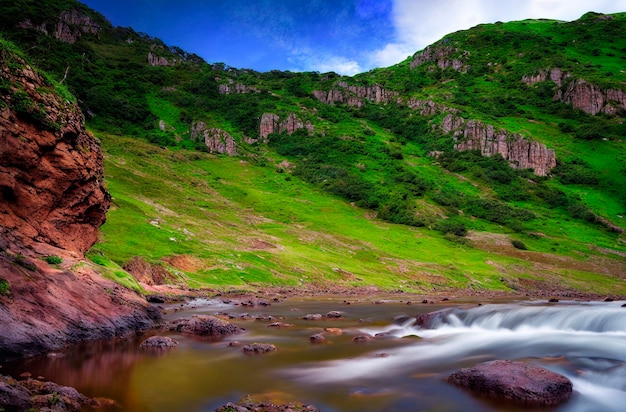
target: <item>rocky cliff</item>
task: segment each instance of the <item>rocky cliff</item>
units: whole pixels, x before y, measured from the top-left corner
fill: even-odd
[[[314,127],[310,121],[303,122],[295,113],[290,113],[287,118],[281,122],[279,116],[271,113],[264,113],[261,118],[259,129],[260,140],[266,142],[269,134],[276,133],[284,133],[291,134],[300,129],[306,129],[309,133],[313,133]]]
[[[192,140],[196,140],[201,137],[204,140],[205,144],[211,153],[228,154],[226,155],[233,156],[237,155],[236,144],[232,136],[227,132],[218,128],[209,128],[204,122],[198,121],[200,122],[194,122],[191,127],[190,136]]]
[[[397,103],[408,107],[418,112],[421,116],[428,117],[445,114],[441,123],[433,126],[439,128],[444,132],[453,136],[455,142],[454,149],[461,151],[470,150],[479,150],[483,156],[491,156],[499,153],[512,167],[518,169],[532,168],[536,175],[543,176],[549,174],[550,170],[556,166],[555,151],[538,142],[527,138],[520,134],[511,133],[503,129],[497,130],[491,125],[475,120],[467,120],[458,115],[458,110],[430,100],[421,100],[413,98],[405,101],[398,97]]]
[[[29,19],[22,21],[17,26],[21,28],[34,29],[42,32],[49,36],[52,33],[57,40],[72,44],[76,42],[82,35],[89,34],[98,34],[103,28],[90,17],[83,13],[77,10],[68,10],[62,12],[52,30],[49,30],[45,22],[38,25],[33,24]]]
[[[466,58],[470,53],[465,51],[461,52],[456,48],[445,46],[428,46],[422,51],[417,53],[410,64],[410,68],[413,69],[425,63],[434,63],[442,70],[449,68],[451,68],[459,72],[463,72],[467,71],[469,67],[465,62]]]
[[[555,83],[558,88],[555,93],[554,99],[566,103],[570,104],[575,108],[586,112],[592,115],[600,113],[605,113],[609,115],[619,115],[626,110],[626,93],[620,89],[604,89],[583,79],[578,79],[570,80],[572,76],[558,68],[541,70],[537,73],[532,75],[523,76],[522,81],[527,84],[532,85],[540,82],[551,81]]]
[[[232,79],[228,79],[228,83],[223,83],[218,85],[218,90],[220,94],[235,94],[256,93],[261,91],[253,86],[248,86],[244,84],[240,83],[235,83]],[[216,77],[216,81],[220,81],[220,79]]]
[[[386,90],[381,85],[365,86],[360,86],[348,85],[346,82],[340,81],[335,84],[335,87],[328,91],[323,91],[317,90],[313,92],[314,97],[326,104],[336,104],[334,103],[346,104],[352,107],[362,107],[368,101],[372,103],[386,103],[392,100],[399,93]]]
[[[110,198],[104,187],[101,149],[95,138],[85,130],[82,115],[78,107],[60,96],[55,88],[18,56],[4,48],[0,48],[0,280],[4,286],[0,299],[0,361],[47,351],[81,340],[101,338],[148,327],[153,322],[145,299],[99,276],[84,259],[84,252],[96,242],[99,228],[105,220]],[[39,258],[53,255],[56,268]]]
[[[0,114],[0,215],[0,237],[13,245],[19,245],[44,253],[49,245],[80,256],[96,242],[99,228],[104,222],[111,198],[104,188],[102,156],[99,144],[84,128],[83,117],[78,107],[52,92],[51,86],[34,70],[17,57],[10,57],[4,49],[0,62],[0,74],[3,86]]]
[[[454,148],[459,151],[472,150],[479,150],[483,156],[492,156],[499,153],[515,169],[532,169],[536,175],[545,176],[556,166],[555,151],[538,142],[527,138],[520,134],[511,133],[503,129],[496,130],[493,126],[474,120],[466,120],[454,114],[447,114],[441,124],[441,129],[445,132],[453,135],[455,142]]]

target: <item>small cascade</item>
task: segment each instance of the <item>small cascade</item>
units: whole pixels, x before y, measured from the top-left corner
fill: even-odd
[[[506,329],[515,331],[533,329],[603,333],[626,333],[626,309],[616,305],[579,305],[564,305],[546,306],[530,305],[526,306],[514,305],[487,305],[469,309],[455,308],[439,312],[433,316],[428,325],[432,329],[461,328],[474,328],[488,330],[495,330]]]
[[[576,402],[569,402],[562,411],[575,412],[591,410],[622,411],[626,397],[626,308],[621,307],[624,302],[569,303],[547,304],[537,303],[494,304],[468,308],[454,307],[420,316],[420,326],[416,325],[415,317],[377,328],[360,328],[359,331],[375,336],[379,334],[403,339],[418,336],[422,339],[406,339],[412,343],[387,352],[384,357],[368,355],[355,358],[321,362],[288,371],[291,377],[315,384],[352,384],[356,382],[365,386],[370,382],[388,381],[397,376],[435,376],[441,379],[454,370],[494,359],[509,359],[535,363],[564,375],[574,381],[574,391],[579,394]]]

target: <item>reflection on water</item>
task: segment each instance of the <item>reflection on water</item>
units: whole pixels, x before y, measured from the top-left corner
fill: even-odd
[[[66,350],[63,357],[47,357],[5,366],[3,372],[17,374],[26,371],[66,385],[74,386],[87,395],[115,398],[127,411],[212,411],[218,406],[250,394],[262,395],[275,402],[301,401],[315,405],[323,411],[509,411],[514,409],[475,398],[443,382],[443,378],[456,369],[492,359],[518,359],[538,364],[569,377],[574,384],[575,396],[565,404],[550,411],[621,411],[626,402],[626,308],[620,307],[623,302],[542,304],[529,302],[483,305],[407,305],[397,300],[375,305],[370,300],[344,305],[341,299],[318,299],[292,300],[265,307],[240,307],[212,301],[200,301],[181,307],[167,317],[171,319],[197,313],[212,314],[223,312],[234,314],[269,315],[295,325],[287,328],[268,328],[269,321],[234,320],[247,331],[221,342],[209,342],[176,334],[168,334],[181,343],[176,349],[158,356],[138,350],[138,344],[149,335],[130,339],[93,342]],[[279,351],[261,356],[247,356],[236,346],[227,345],[235,339],[242,344],[255,342],[274,343]],[[439,310],[431,323],[432,329],[419,329],[410,318],[403,323],[392,320],[400,315],[412,315]],[[308,337],[329,327],[343,329],[343,335],[326,334],[326,344],[310,344]],[[310,313],[324,314],[333,310],[343,311],[344,318],[306,321],[299,318]],[[369,343],[355,344],[351,339],[359,334],[380,335]]]

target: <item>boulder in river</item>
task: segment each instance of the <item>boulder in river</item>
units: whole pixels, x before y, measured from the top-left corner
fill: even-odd
[[[331,311],[326,314],[327,319],[328,318],[342,318],[343,316],[342,312],[338,311]]]
[[[203,337],[207,337],[219,339],[229,335],[235,334],[241,332],[241,329],[237,326],[222,319],[213,316],[201,315],[196,315],[188,319],[182,319],[175,322],[170,329],[179,332]]]
[[[242,349],[244,353],[249,354],[263,354],[277,350],[276,346],[272,344],[260,343],[254,343],[246,345]]]
[[[527,407],[549,407],[558,405],[568,399],[572,394],[573,384],[567,377],[538,366],[522,362],[506,360],[495,360],[482,363],[474,367],[461,369],[451,374],[446,380],[453,384],[485,398],[508,401],[515,404]]]
[[[161,336],[152,336],[143,341],[140,345],[140,348],[145,349],[168,349],[174,347],[178,345],[178,341],[175,340],[169,337]]]

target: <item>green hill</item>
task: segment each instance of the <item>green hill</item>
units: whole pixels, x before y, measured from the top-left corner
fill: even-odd
[[[448,288],[542,290],[574,289],[602,293],[624,293],[623,277],[626,272],[626,153],[624,149],[626,103],[624,63],[626,14],[600,15],[590,12],[574,22],[535,20],[484,25],[449,35],[399,64],[350,77],[329,73],[258,72],[205,62],[201,58],[129,28],[113,28],[103,16],[72,0],[45,2],[1,0],[0,28],[4,37],[18,45],[33,62],[69,89],[77,98],[105,152],[106,180],[114,201],[99,242],[89,254],[105,274],[137,288],[136,283],[121,267],[140,256],[155,271],[164,270],[166,282],[193,287],[253,288],[264,285],[367,286],[418,291]]]

